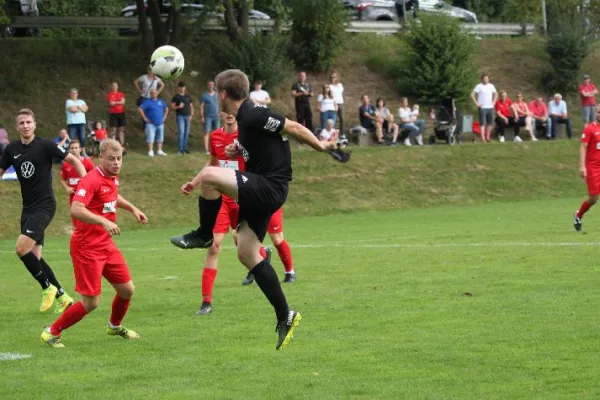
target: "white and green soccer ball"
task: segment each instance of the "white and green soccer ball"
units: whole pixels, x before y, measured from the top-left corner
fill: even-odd
[[[176,79],[181,75],[184,69],[184,56],[180,50],[173,46],[166,45],[158,48],[154,51],[151,57],[150,66],[154,74],[165,80]]]

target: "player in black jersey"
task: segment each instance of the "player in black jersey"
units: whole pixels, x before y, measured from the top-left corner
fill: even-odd
[[[87,174],[81,161],[58,146],[51,140],[43,139],[35,136],[36,123],[34,113],[29,109],[21,109],[16,115],[16,127],[20,134],[20,139],[11,142],[6,148],[0,160],[0,178],[12,164],[16,172],[21,188],[23,207],[21,218],[21,231],[16,244],[16,253],[33,277],[38,281],[42,288],[42,303],[39,311],[45,311],[50,308],[56,299],[55,313],[61,313],[73,303],[73,299],[65,292],[56,278],[51,268],[42,257],[42,251],[45,230],[49,225],[56,211],[56,202],[52,186],[51,168],[53,159],[57,158],[71,163],[82,177]]]
[[[235,115],[238,123],[239,134],[237,142],[226,147],[226,154],[231,157],[243,155],[246,165],[246,171],[207,166],[192,180],[184,184],[181,190],[186,195],[190,194],[196,187],[200,187],[199,209],[200,213],[200,227],[194,234],[193,240],[201,247],[208,247],[212,244],[213,229],[221,203],[221,193],[238,200],[239,208],[239,217],[237,251],[239,260],[254,274],[256,282],[274,308],[276,313],[278,338],[276,349],[283,349],[290,342],[294,329],[302,318],[298,312],[290,310],[276,273],[271,264],[260,256],[259,250],[272,214],[284,204],[288,194],[288,185],[292,178],[291,154],[288,135],[306,144],[318,151],[325,152],[337,148],[336,142],[320,142],[312,132],[299,123],[287,119],[260,105],[255,105],[249,98],[249,79],[241,70],[227,70],[217,75],[216,82],[220,104],[225,113]]]

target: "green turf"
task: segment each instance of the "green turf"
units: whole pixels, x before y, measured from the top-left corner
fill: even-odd
[[[274,314],[257,287],[241,287],[244,270],[236,261],[230,242],[222,255],[211,317],[194,316],[201,301],[199,290],[204,251],[181,251],[168,244],[167,238],[182,229],[148,229],[125,233],[117,240],[131,266],[137,292],[124,324],[139,331],[142,338],[134,343],[105,335],[103,327],[108,317],[112,295],[107,288],[101,307],[63,335],[66,349],[49,349],[37,339],[43,326],[53,321],[53,314],[38,314],[39,290],[12,253],[13,241],[0,241],[2,307],[0,352],[31,354],[32,359],[0,362],[0,397],[10,399],[74,398],[257,399],[392,399],[533,399],[596,398],[600,396],[597,310],[600,299],[597,284],[600,273],[596,258],[600,241],[600,215],[593,208],[585,220],[586,235],[574,233],[570,217],[581,199],[435,207],[427,209],[365,213],[286,220],[286,233],[292,247],[299,280],[285,288],[290,304],[302,312],[304,317],[290,346],[282,352],[275,351]],[[68,288],[73,288],[67,237],[49,238],[46,256]],[[275,255],[275,269],[283,270]]]

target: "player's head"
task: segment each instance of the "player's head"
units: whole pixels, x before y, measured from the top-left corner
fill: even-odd
[[[79,140],[74,139],[74,140],[71,141],[69,145],[69,153],[72,154],[77,157],[81,157],[81,146]]]
[[[111,176],[115,176],[119,174],[122,164],[123,148],[119,142],[114,139],[105,139],[100,145],[100,154],[99,156],[101,169],[107,174]]]
[[[223,118],[223,120],[226,126],[230,127],[236,124],[237,124],[237,122],[235,116],[231,114],[225,114]]]
[[[28,140],[34,137],[36,126],[35,115],[31,109],[24,108],[24,109],[19,110],[16,116],[16,127],[22,139]]]
[[[119,86],[117,82],[112,82],[111,85],[111,91],[116,92],[118,91]]]
[[[246,74],[240,70],[235,69],[231,69],[219,73],[216,78],[216,86],[221,106],[224,112],[228,114],[235,114],[233,105],[242,101],[249,97],[249,80]]]

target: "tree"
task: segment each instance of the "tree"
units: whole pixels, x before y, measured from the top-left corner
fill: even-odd
[[[149,57],[152,51],[157,48],[164,45],[171,45],[176,46],[179,42],[181,34],[183,19],[181,11],[181,0],[171,0],[168,8],[166,20],[163,21],[163,14],[160,2],[162,0],[136,0],[137,13],[138,17],[138,25],[141,41],[141,47],[142,54]],[[147,23],[150,18],[151,26]]]
[[[406,64],[400,67],[402,71],[397,75],[403,77],[398,83],[403,93],[415,96],[421,102],[425,104],[439,104],[442,100],[449,99],[464,100],[468,95],[477,79],[471,58],[475,49],[475,39],[462,28],[460,21],[445,17],[432,17],[423,19],[421,25],[413,23],[406,38],[408,49]]]

